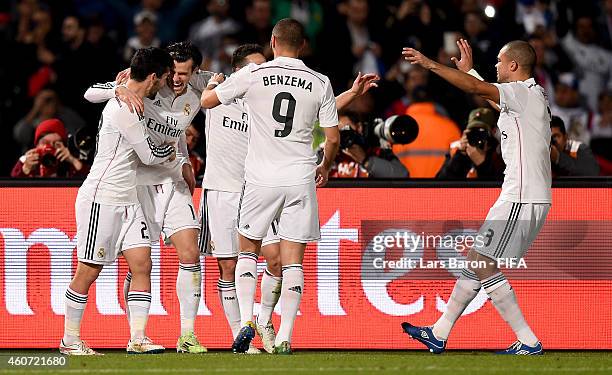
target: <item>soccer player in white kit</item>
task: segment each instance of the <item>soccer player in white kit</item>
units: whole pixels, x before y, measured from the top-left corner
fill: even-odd
[[[195,178],[189,160],[184,131],[200,109],[200,91],[190,84],[190,80],[203,88],[212,73],[198,71],[202,58],[198,49],[189,42],[179,42],[169,46],[167,50],[174,60],[173,74],[168,87],[164,87],[154,96],[144,98],[144,112],[145,122],[152,139],[160,143],[177,143],[179,152],[175,162],[154,166],[140,165],[137,170],[138,197],[150,231],[152,245],[159,241],[161,233],[172,242],[177,252],[179,263],[176,285],[177,294],[180,306],[181,334],[177,342],[177,352],[190,353],[202,353],[207,349],[200,344],[194,332],[194,325],[201,295],[201,276],[200,255],[198,243],[199,222],[193,205],[192,194],[195,187]],[[127,89],[110,82],[105,84],[91,86],[85,94],[86,99],[93,102],[108,100],[116,95],[129,104],[141,108],[143,103]],[[124,295],[127,296],[132,276],[129,272],[124,283]]]
[[[236,268],[237,288],[242,327],[232,347],[235,352],[245,352],[256,332],[252,319],[254,284],[248,282],[249,290],[241,290],[241,279],[256,275],[256,263],[262,240],[273,221],[277,220],[283,280],[281,290],[281,323],[275,342],[274,353],[291,354],[290,337],[302,294],[304,280],[302,262],[306,243],[320,239],[316,185],[321,186],[327,182],[328,171],[339,147],[338,119],[335,100],[330,82],[327,77],[308,68],[298,57],[305,43],[303,26],[294,19],[282,19],[274,26],[270,43],[276,59],[260,65],[250,64],[234,74],[217,87],[207,87],[202,96],[202,107],[208,108],[231,103],[234,99],[242,98],[248,103],[250,127],[248,150],[245,165],[245,180],[237,219],[240,253]],[[314,123],[318,120],[326,136],[324,160],[318,167],[312,145]]]
[[[96,280],[104,265],[112,264],[121,253],[133,271],[132,285],[127,298],[127,306],[130,311],[130,340],[127,346],[128,353],[161,353],[165,348],[154,344],[146,337],[145,332],[151,298],[150,289],[150,277],[151,267],[149,231],[137,197],[135,172],[139,162],[149,165],[171,162],[175,157],[175,148],[169,144],[158,146],[151,138],[146,130],[144,117],[129,111],[126,105],[118,100],[110,100],[103,110],[98,132],[96,154],[90,172],[79,190],[75,204],[77,231],[77,255],[79,260],[75,274],[65,294],[65,320],[64,335],[60,345],[60,353],[68,355],[98,355],[80,337],[80,327],[90,285]],[[168,53],[155,47],[137,51],[131,62],[132,76],[126,86],[140,97],[153,95],[163,86],[172,67],[172,60]]]
[[[550,122],[551,116],[546,95],[543,88],[536,83],[532,76],[536,60],[535,51],[526,41],[511,41],[500,50],[496,66],[498,83],[493,84],[482,81],[473,76],[478,76],[472,69],[471,47],[464,39],[457,42],[461,52],[461,60],[453,59],[460,70],[450,68],[430,60],[415,49],[405,47],[402,53],[409,62],[423,66],[459,88],[471,94],[477,94],[494,103],[501,110],[498,124],[501,134],[502,157],[506,165],[505,176],[500,197],[490,210],[479,232],[483,241],[468,251],[467,260],[485,263],[485,267],[471,267],[462,271],[462,276],[457,280],[445,312],[432,327],[419,327],[406,323],[401,324],[404,330],[410,337],[424,343],[432,353],[443,353],[450,330],[482,286],[503,319],[510,325],[517,337],[517,341],[499,354],[522,355],[543,355],[542,345],[527,323],[518,305],[514,291],[496,264],[499,259],[522,258],[541,229],[551,206]]]
[[[241,319],[236,292],[235,271],[239,251],[237,241],[236,221],[242,188],[244,181],[244,165],[247,154],[249,121],[246,104],[243,99],[237,98],[227,105],[221,105],[206,111],[206,128],[207,152],[206,169],[202,185],[202,193],[200,211],[202,226],[200,234],[200,244],[202,252],[211,254],[217,258],[220,272],[218,284],[219,296],[235,339],[241,327]],[[273,222],[262,242],[261,252],[268,263],[261,280],[261,308],[254,322],[257,333],[261,336],[265,351],[272,353],[274,348],[275,332],[271,319],[272,313],[280,295],[281,281],[279,238],[277,232],[278,222]],[[375,81],[380,78],[374,74],[359,74],[351,88],[335,98],[338,108],[346,106],[359,96],[376,86]],[[238,47],[232,57],[232,66],[235,72],[250,63],[258,65],[266,62],[261,45],[247,44]],[[255,291],[257,280],[256,273],[253,278],[245,277],[239,279],[244,289]],[[218,75],[210,83],[211,88],[221,82],[222,76]],[[246,353],[255,353],[256,349],[251,344]],[[251,263],[251,257],[246,260]]]

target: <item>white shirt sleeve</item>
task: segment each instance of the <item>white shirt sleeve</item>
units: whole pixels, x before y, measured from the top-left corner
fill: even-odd
[[[320,127],[332,127],[337,126],[339,122],[335,96],[334,95],[330,81],[327,78],[326,83],[325,92],[323,96],[322,104],[319,110],[318,118],[319,118]]]
[[[511,82],[507,83],[493,83],[498,89],[500,98],[499,103],[497,103],[502,111],[508,110],[517,114],[523,111],[527,103],[528,97],[528,90],[521,82]]]
[[[192,87],[201,92],[205,89],[208,83],[208,82],[213,75],[215,73],[207,71],[199,70],[192,75],[192,76],[189,82],[190,83]]]
[[[115,92],[116,84],[113,80],[113,82],[97,83],[88,88],[83,97],[88,101],[92,103],[100,103],[105,102],[115,97]]]
[[[120,133],[133,148],[142,162],[147,165],[159,164],[169,159],[175,153],[175,148],[171,145],[157,146],[150,138],[146,130],[144,122],[144,118],[134,113],[130,113],[127,107],[122,107],[116,111],[113,115],[112,123],[115,124]]]
[[[176,150],[177,150],[176,156],[179,161],[179,165],[187,164],[191,164],[190,162],[189,155],[189,151],[186,142],[186,136],[184,132],[183,131],[179,137],[177,146]]]
[[[225,105],[229,105],[235,98],[243,98],[250,86],[251,76],[251,65],[256,66],[255,64],[250,64],[229,76],[228,79],[219,85],[214,89],[220,102]]]

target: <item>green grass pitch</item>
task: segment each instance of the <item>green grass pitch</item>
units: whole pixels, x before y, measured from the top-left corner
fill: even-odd
[[[612,374],[612,352],[550,352],[538,357],[514,357],[498,356],[488,352],[449,351],[441,355],[433,355],[423,351],[358,352],[340,351],[298,351],[293,356],[251,355],[237,355],[227,352],[215,352],[199,355],[188,355],[169,352],[159,355],[130,355],[117,351],[106,351],[103,357],[69,357],[67,367],[51,369],[13,368],[0,367],[0,374],[44,373],[49,374],[241,374],[371,374],[478,374]],[[5,351],[0,354],[3,358],[10,354],[31,355],[42,352],[24,351]]]

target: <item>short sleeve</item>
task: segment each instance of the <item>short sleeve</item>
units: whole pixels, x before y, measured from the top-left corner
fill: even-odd
[[[320,127],[330,127],[337,126],[339,121],[338,118],[338,114],[336,105],[336,101],[329,79],[327,79],[326,82],[325,92],[323,98],[322,104],[319,110],[319,119]]]
[[[498,104],[502,111],[507,110],[514,112],[521,112],[525,108],[528,97],[528,92],[525,86],[519,82],[512,82],[508,83],[493,83],[498,88],[500,100]]]
[[[207,71],[199,70],[192,75],[192,76],[189,83],[197,90],[199,91],[203,91],[206,87],[208,83],[208,82],[213,75],[215,73]]]
[[[215,91],[220,102],[225,105],[229,104],[236,98],[243,98],[250,86],[251,70],[251,65],[255,64],[249,64],[233,74],[226,80],[215,88]]]

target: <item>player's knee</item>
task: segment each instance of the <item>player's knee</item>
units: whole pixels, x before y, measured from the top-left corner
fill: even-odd
[[[73,283],[78,285],[82,287],[89,288],[90,285],[96,280],[100,273],[102,269],[102,267],[87,265],[88,266],[82,265],[84,266],[78,266],[74,276]]]
[[[194,264],[199,263],[200,259],[200,252],[198,247],[194,244],[193,246],[184,247],[177,251],[178,256],[181,263],[186,264]]]
[[[146,258],[136,264],[134,264],[130,265],[130,273],[131,271],[133,277],[136,275],[150,275],[152,268],[152,262],[150,258]]]
[[[280,257],[276,257],[272,259],[267,259],[267,268],[268,272],[277,277],[280,277],[282,272],[281,271],[281,264]]]
[[[232,281],[235,279],[235,275],[236,261],[234,260],[219,260],[218,262],[220,275],[221,279],[227,281]]]

